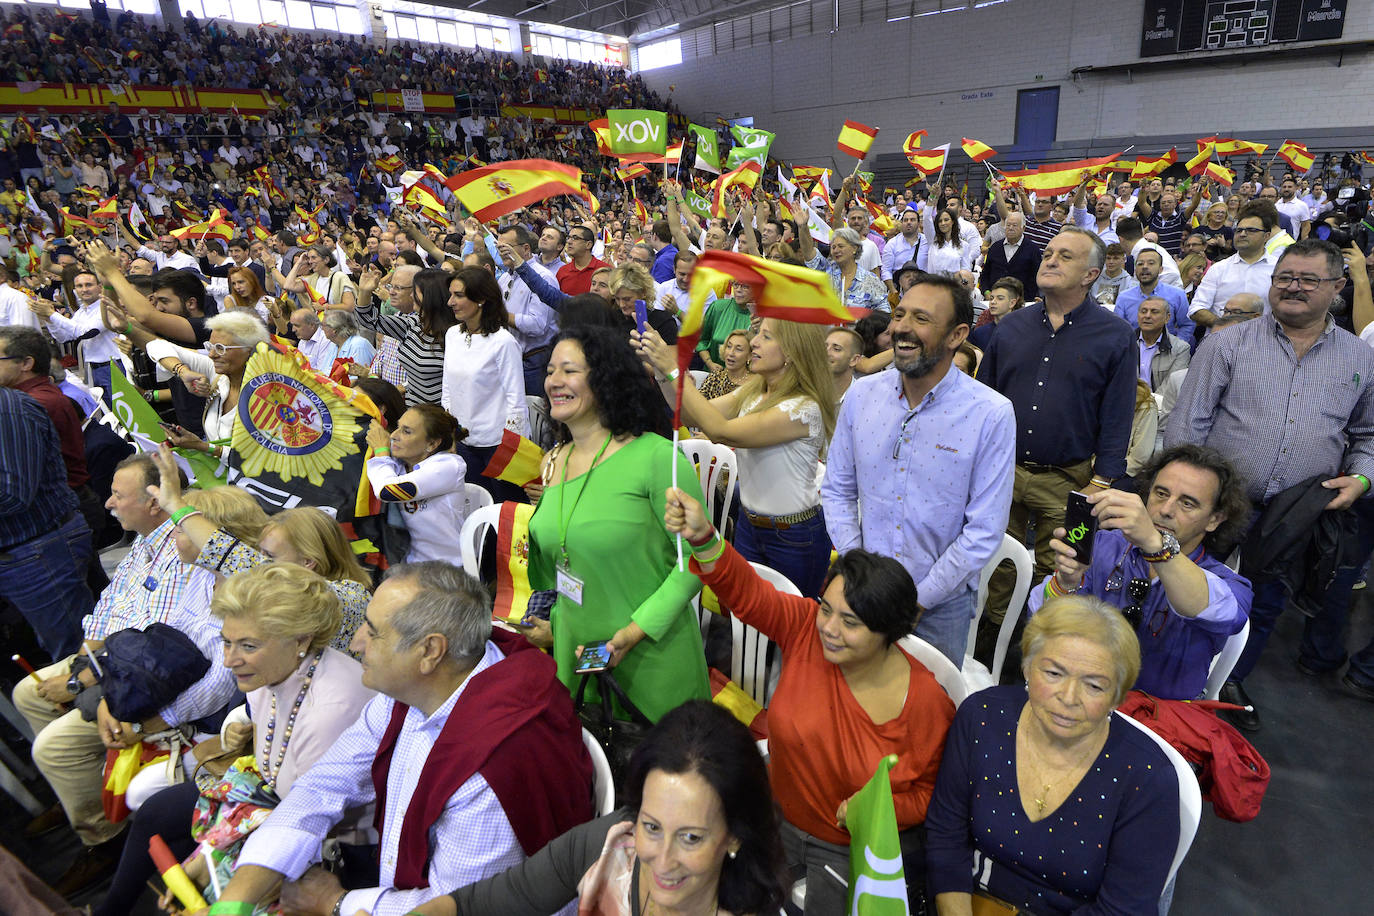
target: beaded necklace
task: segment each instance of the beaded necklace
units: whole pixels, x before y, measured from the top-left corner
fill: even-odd
[[[268,767],[277,719],[277,695],[273,692],[270,710],[270,716],[266,731],[264,748],[263,773],[267,785],[275,789],[277,778],[280,772],[288,745],[290,741],[299,709],[309,688],[317,666],[322,656],[322,650],[315,654],[306,672],[302,686],[295,700],[286,723],[281,745],[276,756],[275,765]]]

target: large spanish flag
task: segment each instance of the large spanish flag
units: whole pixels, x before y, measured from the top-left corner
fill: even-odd
[[[1171,148],[1169,152],[1161,156],[1156,157],[1140,156],[1130,174],[1131,180],[1136,180],[1157,175],[1161,173],[1178,161],[1177,148]]]
[[[1232,138],[1220,138],[1213,138],[1215,151],[1219,157],[1224,158],[1239,154],[1246,154],[1261,155],[1268,150],[1268,144]]]
[[[996,155],[996,151],[986,144],[979,140],[968,138],[961,138],[961,145],[964,152],[972,159],[976,162],[982,162]]]
[[[927,150],[908,151],[907,157],[909,161],[922,176],[927,177],[938,173],[944,168],[951,144],[947,143],[941,146]]]
[[[1280,146],[1277,155],[1299,172],[1305,173],[1311,169],[1315,161],[1315,157],[1309,152],[1305,144],[1286,140]]]
[[[868,126],[851,120],[845,120],[837,141],[837,147],[841,151],[860,160],[865,158],[880,128]]]
[[[487,222],[551,197],[570,194],[586,200],[586,192],[582,190],[581,171],[576,167],[543,159],[527,159],[504,162],[458,173],[448,178],[445,183],[479,222]]]
[[[1119,153],[1110,156],[1043,165],[1031,170],[1008,171],[1002,173],[1009,183],[1042,194],[1061,194],[1073,189],[1086,177],[1094,176],[1116,160]]]
[[[481,472],[484,476],[509,482],[522,487],[539,479],[544,452],[536,443],[510,430],[503,430],[502,440],[486,467]]]
[[[529,538],[528,527],[535,508],[531,505],[508,501],[501,504],[497,533],[496,584],[492,618],[518,623],[525,616],[533,589],[529,580]]]

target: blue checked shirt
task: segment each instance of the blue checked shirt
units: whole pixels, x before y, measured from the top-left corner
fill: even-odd
[[[897,559],[912,574],[923,607],[937,607],[970,585],[1002,542],[1011,504],[1016,433],[1013,406],[1001,395],[952,367],[914,409],[906,403],[899,371],[885,371],[855,381],[845,396],[831,444],[821,493],[827,531],[840,554],[858,547]]]
[[[214,573],[190,566],[190,573],[181,599],[165,621],[190,638],[209,661],[211,666],[200,679],[177,697],[172,703],[158,712],[161,717],[169,726],[176,726],[208,716],[223,708],[237,692],[236,682],[228,668],[224,667],[221,636],[221,621],[210,613],[210,603],[215,583]]]
[[[83,619],[85,638],[89,640],[104,640],[110,633],[129,628],[142,629],[154,622],[165,622],[178,606],[186,589],[192,567],[182,563],[177,554],[174,537],[175,526],[169,519],[148,535],[137,537],[115,571],[108,586],[103,590],[92,612]]]
[[[1268,314],[1207,336],[1194,355],[1166,430],[1164,446],[1187,442],[1211,446],[1227,457],[1247,481],[1247,492],[1254,503],[1265,503],[1279,493],[1318,475],[1361,474],[1374,480],[1374,349],[1328,320],[1323,334],[1299,362],[1291,343],[1278,321]]]
[[[431,832],[433,856],[427,867],[427,889],[394,890],[400,831],[425,762],[461,693],[474,676],[505,657],[490,641],[482,659],[461,686],[429,718],[412,706],[397,738],[388,776],[383,834],[380,838],[380,886],[348,892],[340,912],[368,911],[373,916],[399,916],[442,894],[501,872],[525,860],[524,854],[498,798],[480,774],[474,774],[454,793]],[[359,721],[341,734],[332,747],[296,782],[284,800],[246,842],[238,864],[265,866],[294,881],[319,859],[322,840],[347,811],[376,802],[370,770],[396,701],[379,695],[367,704]]]

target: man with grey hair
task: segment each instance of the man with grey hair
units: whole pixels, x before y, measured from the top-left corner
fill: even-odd
[[[306,357],[312,369],[323,374],[329,373],[338,354],[338,347],[328,339],[322,327],[317,313],[311,308],[299,308],[290,315],[290,326],[298,340],[298,348]]]
[[[372,600],[351,648],[362,655],[363,684],[379,692],[356,723],[344,732],[249,839],[220,901],[256,902],[283,878],[282,906],[291,912],[404,914],[428,900],[516,865],[570,828],[591,819],[591,766],[567,689],[557,680],[555,663],[518,634],[491,627],[492,600],[478,581],[449,563],[430,561],[393,567]],[[322,841],[346,811],[375,803],[379,847],[379,885],[346,892],[336,876],[316,866]]]
[[[337,359],[347,360],[348,375],[355,377],[366,376],[375,354],[375,349],[371,342],[360,333],[360,328],[354,312],[344,309],[332,309],[324,312],[320,318],[321,328],[327,340],[337,347]]]
[[[1017,425],[1015,481],[1007,533],[1024,544],[1031,525],[1035,531],[1036,582],[1053,572],[1055,553],[1049,542],[1055,529],[1062,526],[1069,492],[1086,488],[1105,489],[1126,473],[1125,459],[1134,411],[1138,356],[1130,324],[1099,306],[1089,293],[1105,263],[1106,246],[1094,232],[1066,226],[1046,244],[1036,279],[1042,299],[1005,315],[984,356],[977,377],[1012,401]],[[1014,579],[1003,570],[993,577],[980,631],[980,647],[988,656],[1008,602]]]

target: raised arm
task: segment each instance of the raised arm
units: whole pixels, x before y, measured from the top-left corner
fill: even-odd
[[[1182,216],[1182,222],[1185,227],[1189,226],[1192,219],[1201,202],[1203,191],[1211,182],[1210,178],[1204,177],[1199,181],[1195,187],[1190,201]]]
[[[152,305],[148,298],[134,287],[120,271],[115,254],[102,242],[94,241],[86,244],[87,262],[103,284],[113,289],[119,304],[127,313],[129,317],[145,326],[156,335],[182,342],[195,343],[195,332],[189,321],[184,317],[161,312]]]

